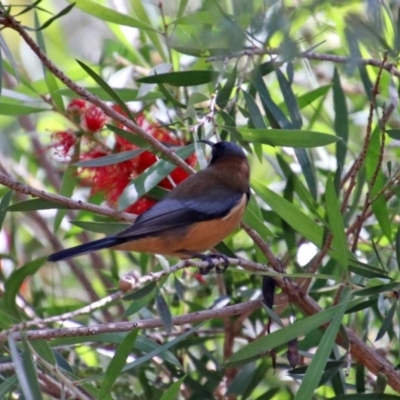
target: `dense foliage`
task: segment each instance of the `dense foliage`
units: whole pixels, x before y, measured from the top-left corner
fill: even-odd
[[[400,393],[399,294],[400,245],[398,141],[400,137],[398,99],[400,73],[396,65],[400,49],[400,14],[397,2],[359,1],[348,2],[252,0],[107,1],[81,0],[58,7],[50,1],[0,6],[1,77],[0,118],[0,398],[54,399],[393,399]],[[119,231],[194,171],[206,166],[208,154],[196,140],[205,139],[239,142],[250,160],[252,195],[241,228],[217,247],[230,258],[231,265],[224,274],[199,274],[206,263],[107,250],[54,264],[47,262],[49,253]]]

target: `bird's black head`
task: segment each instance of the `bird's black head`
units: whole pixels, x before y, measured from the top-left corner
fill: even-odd
[[[223,141],[215,143],[207,140],[199,140],[199,141],[207,144],[212,147],[212,157],[210,163],[211,164],[225,157],[234,156],[238,157],[247,158],[242,148],[236,144],[231,142]]]

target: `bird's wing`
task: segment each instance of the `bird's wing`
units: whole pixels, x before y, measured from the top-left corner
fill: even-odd
[[[222,218],[228,214],[242,199],[243,193],[237,192],[228,188],[221,189],[219,188],[214,188],[201,194],[194,199],[178,199],[170,197],[165,198],[137,218],[133,225],[116,235],[116,237],[132,237],[148,235],[168,229],[188,226],[194,223],[209,220],[216,218]]]

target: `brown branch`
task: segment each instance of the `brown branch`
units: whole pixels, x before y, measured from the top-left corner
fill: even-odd
[[[308,51],[304,51],[294,55],[298,58],[303,58],[311,60],[329,61],[334,63],[345,64],[351,63],[360,65],[377,67],[386,70],[396,77],[400,77],[400,72],[396,67],[394,63],[389,63],[385,62],[382,66],[382,61],[369,58],[369,59],[340,56],[330,54],[316,53]],[[206,60],[209,62],[236,58],[240,58],[246,56],[250,57],[258,55],[279,55],[283,52],[279,49],[253,48],[249,48],[241,51],[229,53],[222,55],[208,57]]]
[[[82,327],[51,329],[42,329],[27,331],[23,333],[15,332],[11,334],[15,340],[20,340],[23,338],[30,340],[35,340],[44,339],[48,340],[57,338],[72,337],[90,336],[103,333],[122,332],[132,331],[134,329],[146,329],[162,327],[164,325],[159,317],[155,319],[150,319],[133,322],[119,322],[95,325],[96,326]],[[262,303],[258,300],[255,300],[225,307],[221,309],[207,310],[188,314],[182,316],[174,317],[172,321],[174,326],[190,324],[207,320],[229,316],[239,315],[243,312],[253,309],[259,308]],[[7,341],[7,335],[0,333],[0,342]]]
[[[378,72],[376,80],[373,89],[370,103],[367,130],[366,135],[361,153],[354,165],[353,171],[350,177],[350,185],[346,192],[345,198],[342,205],[342,210],[344,210],[347,205],[350,193],[355,185],[357,175],[362,166],[367,154],[368,149],[372,132],[372,125],[376,102],[376,98],[379,93],[379,87],[383,69],[383,67],[387,59],[387,55],[386,54],[381,63],[381,67]],[[359,218],[360,223],[356,226],[352,246],[352,252],[355,252],[357,247],[359,237],[364,219],[370,205],[370,191],[378,175],[379,169],[383,158],[382,154],[374,172],[370,188],[367,192],[361,214]],[[384,151],[382,147],[380,151]]]
[[[5,174],[0,172],[0,184],[21,193],[53,202],[64,206],[70,209],[83,210],[89,211],[91,212],[129,222],[134,222],[135,216],[131,214],[105,207],[85,202],[79,200],[77,201],[61,195],[49,193],[43,190],[39,190],[27,185],[21,183],[15,180],[11,177]]]

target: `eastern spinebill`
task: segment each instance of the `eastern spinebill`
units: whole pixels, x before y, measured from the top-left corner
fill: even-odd
[[[208,166],[189,177],[173,189],[161,200],[148,210],[137,217],[133,224],[117,234],[54,253],[48,257],[48,261],[55,262],[98,250],[108,248],[129,251],[158,254],[183,258],[193,256],[197,257],[202,253],[212,248],[230,234],[240,223],[250,196],[249,183],[249,164],[246,156],[242,148],[236,144],[224,141],[215,143],[208,141],[201,141],[212,146],[212,155]]]

